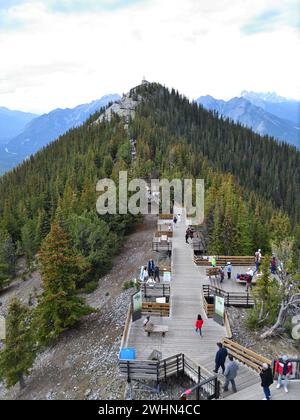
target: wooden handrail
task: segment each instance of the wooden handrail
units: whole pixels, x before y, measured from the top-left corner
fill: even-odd
[[[123,349],[126,345],[127,340],[130,326],[131,322],[132,310],[131,302],[127,313],[127,315],[123,332],[120,349]]]
[[[262,356],[251,350],[227,338],[223,338],[223,345],[229,350],[233,357],[250,367],[259,372],[260,372],[262,366],[265,362],[272,367],[272,361],[263,356]]]
[[[227,338],[231,339],[232,337],[233,336],[231,327],[227,311],[225,309],[224,323],[226,331],[227,337]]]
[[[169,303],[165,303],[149,302],[143,302],[142,305],[142,314],[144,315],[148,315],[164,317],[169,317],[170,309],[170,305]]]

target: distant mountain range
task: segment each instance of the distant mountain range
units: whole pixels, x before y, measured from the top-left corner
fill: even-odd
[[[121,98],[118,94],[104,96],[100,99],[87,104],[80,105],[72,109],[56,109],[47,114],[42,115],[31,119],[29,123],[19,132],[15,136],[11,136],[4,144],[0,145],[0,175],[20,163],[25,159],[39,150],[72,128],[77,127],[82,124],[93,114],[110,103],[117,101]]]
[[[209,95],[198,98],[197,103],[205,108],[209,110],[216,111],[219,115],[232,120],[250,128],[254,131],[261,135],[268,135],[280,140],[290,143],[300,149],[300,117],[299,113],[300,102],[286,99],[273,94],[261,94],[244,91],[241,97],[236,97],[228,101],[218,100]]]
[[[39,115],[18,111],[14,111],[4,107],[0,107],[0,144],[6,143],[12,138],[16,136],[22,132],[27,124]]]
[[[93,114],[110,103],[121,100],[120,94],[105,95],[100,99],[87,104],[80,105],[72,109],[57,109],[40,116],[33,114],[17,111],[12,111],[6,108],[0,108],[0,175],[12,168],[69,130],[82,124]],[[300,102],[278,96],[274,93],[259,93],[243,91],[241,97],[237,97],[227,101],[215,99],[211,96],[203,96],[197,99],[197,103],[207,109],[215,111],[221,116],[228,118],[252,129],[260,135],[268,135],[296,146],[300,150]]]

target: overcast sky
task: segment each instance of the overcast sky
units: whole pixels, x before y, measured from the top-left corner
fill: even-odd
[[[179,90],[191,99],[207,94],[224,99],[239,95],[242,90],[274,91],[283,96],[299,98],[299,2],[295,0],[43,0],[0,0],[0,106],[36,112],[47,112],[58,107],[72,107],[111,93],[123,93],[140,83],[144,75],[148,81],[156,81]]]

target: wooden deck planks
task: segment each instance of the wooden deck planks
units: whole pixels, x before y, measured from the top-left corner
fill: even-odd
[[[148,337],[143,328],[143,320],[139,320],[131,325],[127,345],[136,349],[137,359],[146,361],[154,349],[162,352],[162,357],[166,358],[178,353],[183,353],[197,364],[200,364],[212,372],[214,368],[214,360],[217,349],[216,344],[226,336],[226,329],[211,319],[207,319],[202,305],[201,290],[203,284],[211,284],[205,273],[206,268],[197,266],[193,263],[193,256],[191,246],[185,243],[185,234],[186,226],[184,216],[174,229],[173,244],[171,292],[170,296],[171,310],[169,318],[150,317],[152,322],[159,325],[166,325],[170,328],[166,336],[162,337],[154,334]],[[258,375],[241,364],[237,381],[237,389],[243,389],[259,382]],[[228,291],[242,291],[246,288],[232,280],[226,280],[221,287]],[[203,338],[196,333],[194,328],[196,317],[200,313],[204,319]],[[236,273],[244,271],[244,268],[234,267],[233,279]]]

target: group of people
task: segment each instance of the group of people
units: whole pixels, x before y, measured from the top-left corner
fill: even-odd
[[[276,388],[280,389],[283,383],[283,388],[286,393],[288,393],[289,378],[291,377],[293,371],[293,367],[292,363],[288,358],[288,356],[284,355],[276,361],[275,366],[275,373],[277,376],[277,384]],[[260,375],[261,379],[261,386],[263,387],[264,395],[265,395],[264,400],[272,400],[270,387],[274,381],[272,369],[269,365],[265,363],[262,368]]]
[[[219,270],[220,280],[220,281],[222,284],[225,278],[225,271],[227,275],[227,277],[230,281],[232,273],[232,266],[231,262],[228,262],[226,266],[226,267],[221,266]],[[216,257],[212,257],[211,261],[211,265],[214,269],[217,266]]]
[[[149,259],[147,266],[142,266],[141,268],[140,277],[140,281],[149,284],[153,283],[160,282],[160,272],[159,268],[155,263],[153,259]]]
[[[234,360],[233,355],[229,354],[227,349],[226,349],[221,342],[217,343],[218,349],[215,358],[215,366],[214,373],[218,374],[221,367],[225,379],[223,391],[227,392],[231,383],[233,393],[237,393],[237,389],[235,380],[238,374],[239,367],[238,363]],[[275,362],[275,373],[278,377],[277,382],[277,389],[281,389],[282,383],[285,392],[288,393],[288,387],[289,379],[292,374],[293,368],[292,363],[288,358],[288,356],[284,355]],[[271,395],[270,386],[274,383],[272,368],[267,364],[263,364],[260,374],[261,385],[264,393],[264,400],[271,400]],[[200,337],[203,338],[203,333],[202,331],[204,322],[200,314],[196,318],[195,329],[196,333],[199,333]],[[227,358],[228,358],[228,362],[226,363]]]

